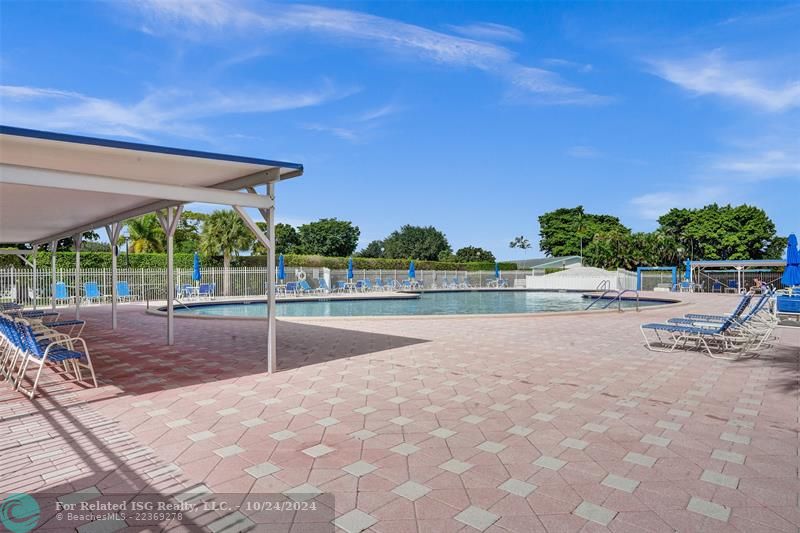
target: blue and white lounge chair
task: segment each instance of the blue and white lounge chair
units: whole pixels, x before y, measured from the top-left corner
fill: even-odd
[[[25,350],[22,357],[20,370],[16,379],[16,389],[21,391],[33,399],[44,367],[47,363],[63,364],[66,370],[72,372],[76,381],[84,382],[80,368],[89,369],[94,387],[98,386],[95,374],[88,349],[84,340],[78,337],[68,339],[58,339],[44,344],[37,340],[35,333],[30,325],[17,321],[16,326],[20,341],[20,348]],[[27,390],[21,386],[30,364],[38,364],[38,369],[33,380],[31,388]],[[82,347],[82,351],[77,350],[76,346]]]
[[[205,298],[210,300],[214,298],[215,292],[215,283],[201,283],[198,288],[198,298]]]
[[[696,348],[702,348],[712,358],[732,359],[737,357],[729,357],[722,354],[733,352],[741,352],[747,346],[743,346],[741,336],[736,333],[737,318],[750,303],[752,295],[747,294],[740,302],[734,314],[726,318],[724,322],[718,323],[709,323],[678,324],[670,323],[664,324],[652,323],[640,325],[640,329],[648,349],[652,351],[673,352],[679,347],[686,348],[689,343],[694,343]],[[656,337],[654,342],[647,336],[646,331],[653,331]],[[711,344],[718,348],[718,355],[712,351]]]
[[[319,292],[324,293],[326,294],[331,292],[331,290],[325,279],[326,278],[320,278],[316,281],[318,281],[318,288]]]
[[[55,291],[54,295],[57,304],[61,302],[65,302],[68,304],[72,301],[74,301],[74,297],[69,295],[67,287],[64,282],[56,282],[55,287]]]
[[[286,295],[291,294],[295,296],[298,294],[298,284],[295,282],[287,282],[285,287],[285,291]]]
[[[90,303],[94,301],[102,302],[109,298],[109,295],[105,295],[101,293],[97,282],[85,282],[84,285],[84,292],[83,301]]]
[[[305,294],[307,293],[311,294],[321,292],[321,288],[313,288],[306,280],[302,280],[298,282],[298,291]]]
[[[120,301],[133,301],[134,299],[138,299],[138,295],[131,293],[128,281],[119,281],[117,284],[117,296]]]

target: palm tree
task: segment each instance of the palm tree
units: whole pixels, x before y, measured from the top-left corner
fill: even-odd
[[[149,214],[137,218],[131,219],[126,222],[130,241],[131,251],[134,253],[163,253],[165,249],[165,235],[155,215]]]
[[[238,255],[239,251],[250,249],[253,243],[253,236],[237,213],[229,210],[218,210],[211,213],[204,222],[200,243],[201,252],[206,255],[223,255],[223,295],[229,295],[230,279],[229,271],[232,256]]]

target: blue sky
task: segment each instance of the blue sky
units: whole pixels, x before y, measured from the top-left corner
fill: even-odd
[[[363,245],[407,223],[438,226],[456,247],[475,245],[491,249],[500,259],[539,256],[538,250],[510,251],[508,241],[522,233],[536,243],[538,214],[582,203],[589,211],[615,214],[636,230],[652,230],[657,216],[672,207],[696,207],[712,202],[750,202],[765,209],[783,234],[800,231],[797,214],[800,169],[800,5],[784,3],[532,3],[484,3],[360,2],[313,4],[253,2],[240,0],[186,1],[153,0],[138,2],[3,2],[0,23],[0,123],[302,162],[306,175],[278,186],[278,219],[295,225],[327,216],[351,220],[361,228]]]

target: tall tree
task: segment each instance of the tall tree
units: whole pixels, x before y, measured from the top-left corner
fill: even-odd
[[[776,229],[773,222],[762,209],[745,204],[738,206],[711,204],[699,209],[673,209],[659,218],[660,231],[678,241],[693,259],[721,260],[774,259],[770,256],[783,241],[776,234]]]
[[[468,247],[463,247],[457,250],[455,254],[456,259],[461,262],[495,262],[495,257],[492,252],[479,247],[467,246]]]
[[[384,257],[384,242],[381,240],[374,240],[367,244],[365,248],[358,252],[358,257],[371,258],[380,258]]]
[[[599,235],[610,232],[623,233],[630,233],[629,229],[622,225],[618,218],[610,215],[599,215],[586,213],[581,205],[574,208],[563,208],[543,214],[539,217],[540,233],[540,248],[546,255],[555,256],[580,255],[584,247],[594,240],[595,235]]]
[[[223,294],[228,296],[230,288],[230,275],[229,271],[232,257],[238,255],[240,251],[252,248],[253,235],[236,212],[229,210],[217,210],[208,215],[203,225],[200,244],[202,252],[206,255],[223,255]]]
[[[512,248],[526,249],[530,249],[532,246],[529,240],[522,235],[516,237],[509,243],[509,247]]]
[[[384,241],[385,257],[390,258],[407,258],[423,260],[437,260],[442,252],[452,253],[452,249],[444,233],[432,226],[425,227],[408,225],[404,225],[400,229],[390,234]]]
[[[349,221],[339,220],[335,218],[324,218],[317,221],[302,225],[298,228],[299,246],[300,253],[336,257],[346,257],[355,251],[360,235],[360,229]]]
[[[140,217],[127,220],[126,224],[128,232],[129,244],[129,249],[131,253],[162,253],[165,251],[166,237],[155,214],[147,214]]]
[[[200,245],[200,234],[202,230],[202,225],[208,214],[190,211],[183,211],[175,232],[174,240],[175,244],[175,251],[181,253],[191,253],[198,250]]]
[[[294,227],[285,223],[277,223],[275,226],[276,254],[288,254],[297,253],[300,242],[298,233]],[[252,251],[252,255],[266,255],[268,250],[257,240],[255,240]],[[257,222],[258,227],[266,234],[268,230],[266,222]]]

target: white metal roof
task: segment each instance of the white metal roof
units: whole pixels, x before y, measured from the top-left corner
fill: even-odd
[[[0,126],[0,243],[44,243],[172,205],[194,201],[251,207],[267,207],[265,198],[232,191],[298,176],[304,172],[301,164],[188,150]]]

